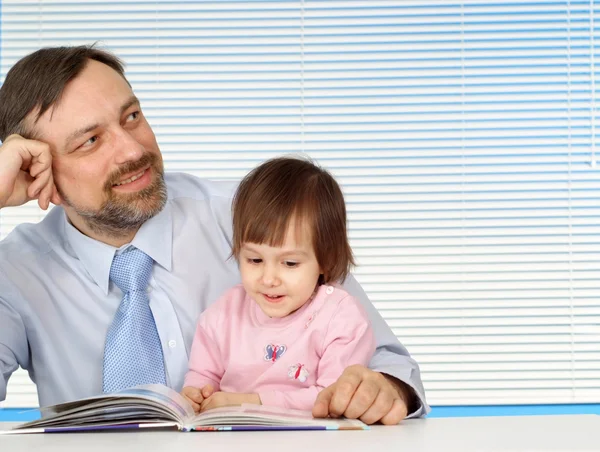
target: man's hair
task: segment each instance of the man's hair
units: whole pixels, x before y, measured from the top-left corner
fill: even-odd
[[[43,114],[51,107],[58,103],[67,84],[81,73],[89,60],[94,60],[107,65],[116,71],[125,79],[123,63],[114,55],[106,51],[95,48],[93,44],[78,46],[42,48],[22,58],[10,69],[0,90],[0,140],[4,141],[10,134],[18,134],[28,138],[33,138],[34,133],[32,127]],[[26,117],[36,109],[36,113],[31,124],[26,124]]]
[[[306,159],[290,157],[279,157],[265,162],[250,172],[241,182],[235,195],[232,207],[233,213],[233,241],[232,254],[238,260],[242,245],[247,242],[279,247],[283,244],[290,221],[295,221],[296,240],[302,236],[303,228],[308,229],[317,260],[323,272],[319,282],[324,283],[344,280],[354,262],[351,248],[348,241],[345,203],[341,189],[331,174]]]

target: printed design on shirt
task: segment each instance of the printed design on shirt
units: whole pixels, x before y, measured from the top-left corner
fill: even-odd
[[[290,366],[288,370],[288,377],[293,380],[297,380],[301,382],[306,382],[309,373],[304,364],[298,363],[298,364]]]
[[[304,326],[305,329],[307,329],[310,324],[314,319],[317,316],[318,310],[314,312],[313,312],[310,316],[306,322]]]
[[[285,353],[287,349],[286,345],[278,344],[267,344],[265,347],[265,353],[264,360],[273,362],[273,363],[279,359]]]

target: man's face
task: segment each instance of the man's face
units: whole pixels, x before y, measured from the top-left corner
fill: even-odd
[[[49,144],[52,150],[54,180],[69,218],[76,225],[85,224],[91,233],[103,235],[114,234],[121,235],[136,231],[141,224],[158,213],[166,201],[166,190],[163,178],[163,162],[154,134],[142,113],[139,103],[127,82],[113,69],[101,63],[90,60],[82,72],[67,85],[58,103],[45,112],[33,127],[37,138]]]

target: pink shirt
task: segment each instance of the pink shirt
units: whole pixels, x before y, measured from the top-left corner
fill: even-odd
[[[359,301],[337,286],[321,285],[313,299],[285,318],[271,318],[263,313],[257,303],[247,295],[242,285],[237,285],[226,292],[220,299],[201,314],[192,345],[189,367],[184,386],[202,387],[210,383],[216,390],[241,393],[257,393],[263,405],[273,405],[294,409],[311,410],[319,391],[335,382],[346,367],[355,364],[367,365],[375,350],[375,340],[368,318]]]

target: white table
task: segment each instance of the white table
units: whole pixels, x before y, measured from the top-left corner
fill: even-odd
[[[142,450],[146,452],[165,451],[215,451],[263,452],[274,451],[280,452],[353,451],[369,452],[390,451],[434,451],[438,452],[459,451],[600,451],[600,416],[594,415],[486,417],[440,418],[409,420],[395,427],[374,426],[370,431],[259,432],[216,432],[193,433],[146,431],[107,433],[50,434],[0,436],[0,451],[32,452],[37,451],[76,452],[113,452]],[[0,422],[0,429],[10,428],[13,424]]]

